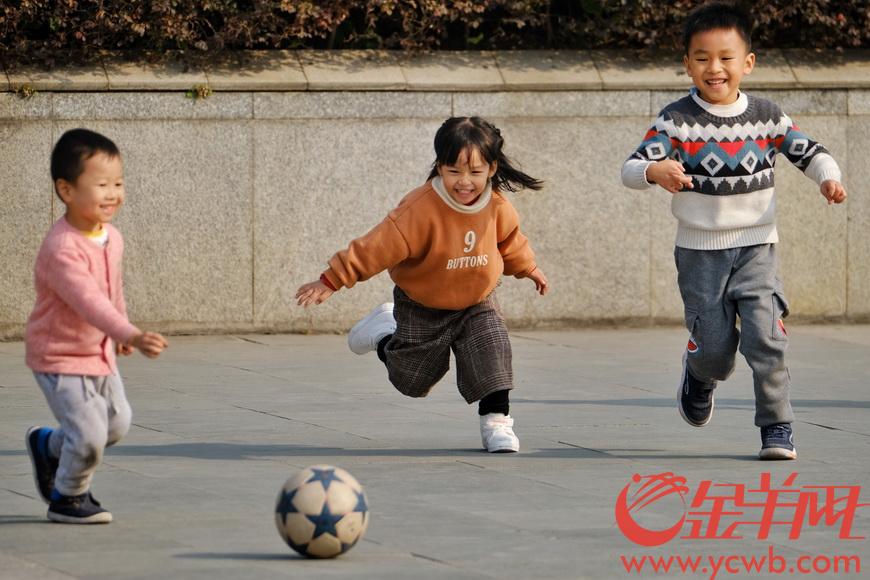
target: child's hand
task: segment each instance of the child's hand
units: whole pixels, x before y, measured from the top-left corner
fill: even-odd
[[[164,349],[168,347],[168,343],[164,337],[158,333],[145,331],[147,332],[136,335],[129,341],[129,346],[137,349],[144,355],[149,358],[156,358]]]
[[[530,273],[529,273],[528,277],[535,282],[536,288],[540,295],[546,295],[549,289],[549,284],[547,279],[543,272],[537,267]]]
[[[116,354],[119,355],[127,356],[131,355],[134,351],[133,347],[127,344],[116,343]]]
[[[307,307],[313,304],[318,305],[328,299],[334,292],[320,280],[305,284],[298,289],[296,294],[297,304],[302,306]]]
[[[842,203],[847,197],[846,191],[841,182],[831,179],[822,182],[820,189],[821,194],[828,200],[828,204],[830,205],[835,203],[838,204]]]
[[[686,188],[690,189],[693,188],[692,179],[685,174],[682,164],[674,160],[669,159],[657,162],[648,165],[646,176],[649,181],[656,183],[671,193],[676,193]]]

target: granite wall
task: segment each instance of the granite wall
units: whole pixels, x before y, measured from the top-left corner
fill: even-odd
[[[33,301],[32,265],[44,232],[63,210],[53,193],[48,166],[51,146],[64,130],[82,125],[107,134],[119,144],[124,155],[128,199],[115,223],[126,236],[126,292],[131,318],[140,326],[171,332],[268,331],[344,331],[374,305],[390,299],[390,282],[385,273],[308,311],[296,306],[292,297],[300,283],[316,279],[331,254],[378,222],[403,194],[424,181],[433,158],[431,141],[440,122],[452,115],[483,115],[501,127],[509,153],[529,174],[546,180],[545,190],[511,195],[553,290],[541,298],[528,280],[504,279],[499,296],[513,328],[608,323],[678,323],[682,316],[672,256],[675,227],[665,190],[633,191],[620,185],[620,167],[662,105],[685,93],[683,88],[644,89],[637,87],[541,90],[450,89],[402,90],[316,90],[245,91],[236,89],[193,101],[177,90],[41,91],[26,100],[9,91],[0,95],[0,337],[19,337]],[[841,164],[850,198],[843,206],[827,206],[815,186],[781,156],[777,169],[781,270],[795,319],[864,321],[870,319],[870,165],[863,159],[870,150],[870,89],[781,87],[771,83],[752,92],[776,100],[805,129],[828,147]]]

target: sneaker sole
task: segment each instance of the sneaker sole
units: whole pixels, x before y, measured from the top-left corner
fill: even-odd
[[[783,448],[772,447],[762,449],[759,453],[759,459],[764,460],[793,460],[797,458],[796,450],[791,450]]]
[[[372,348],[367,346],[364,350],[360,350],[354,349],[352,345],[358,335],[361,333],[362,329],[378,316],[384,312],[393,312],[393,305],[381,304],[370,312],[369,314],[352,327],[348,335],[348,346],[353,353],[361,355],[376,349],[377,347]]]
[[[520,448],[518,444],[515,448],[513,445],[509,445],[501,447],[497,447],[492,449],[487,448],[486,444],[482,443],[483,450],[489,453],[513,453],[518,452]]]
[[[112,522],[113,518],[111,512],[105,512],[93,515],[86,518],[69,516],[49,511],[47,513],[48,519],[56,523],[77,524],[106,524]]]
[[[489,453],[515,453],[519,451],[519,448],[513,449],[515,448],[502,448],[500,449],[487,449],[488,454]]]
[[[37,468],[34,450],[31,446],[30,439],[31,441],[31,433],[42,428],[43,427],[30,427],[27,432],[25,438],[26,445],[32,468],[34,483],[40,497],[46,504],[50,504],[50,498],[43,496],[39,483]]]
[[[685,422],[694,427],[700,428],[709,424],[712,419],[713,411],[715,407],[715,396],[711,394],[711,405],[710,412],[707,418],[704,422],[699,423],[692,420],[685,414],[682,403],[682,393],[684,384],[687,379],[686,377],[687,369],[687,356],[684,352],[683,360],[683,364],[680,385],[679,383],[677,394],[678,409]]]

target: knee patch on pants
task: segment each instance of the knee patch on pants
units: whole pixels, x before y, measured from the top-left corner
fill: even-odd
[[[731,374],[735,368],[738,343],[738,337],[736,329],[730,328],[722,328],[720,324],[706,324],[704,313],[686,312],[686,324],[691,333],[687,345],[688,360],[693,376],[704,381],[717,381],[726,380]]]

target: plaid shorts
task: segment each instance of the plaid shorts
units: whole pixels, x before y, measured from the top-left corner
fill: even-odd
[[[452,347],[456,361],[458,390],[469,405],[496,391],[513,389],[512,356],[511,347],[505,321],[493,292],[482,302],[461,310],[445,310],[428,308],[412,300],[397,286],[394,290],[394,314],[397,325],[396,331],[384,348],[385,362],[391,383],[404,395],[424,398],[449,369],[449,355]]]

